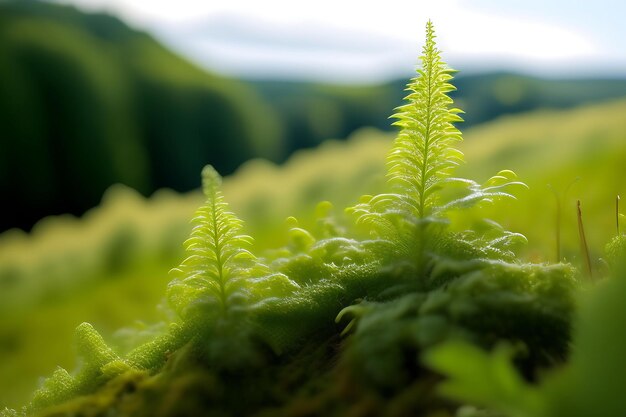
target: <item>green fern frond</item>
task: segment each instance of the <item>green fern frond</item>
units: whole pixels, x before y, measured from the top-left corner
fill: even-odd
[[[220,190],[221,178],[212,166],[206,166],[202,171],[204,193],[206,197],[206,203],[197,210],[192,221],[195,225],[188,240],[184,244],[188,257],[177,267],[170,272],[176,278],[169,284],[168,295],[170,303],[181,316],[187,316],[190,307],[206,306],[215,313],[224,316],[250,296],[247,281],[256,265],[256,258],[247,248],[252,244],[252,237],[240,233],[244,223],[231,212]]]
[[[463,160],[463,154],[453,146],[462,140],[461,133],[453,124],[463,120],[459,115],[463,111],[451,107],[453,101],[447,94],[456,89],[451,83],[453,71],[441,60],[440,53],[436,46],[433,25],[429,20],[426,29],[426,39],[417,76],[406,85],[409,93],[405,98],[406,103],[396,109],[394,126],[400,126],[400,131],[387,158],[387,174],[390,192],[373,196],[364,196],[358,205],[347,210],[357,215],[357,222],[368,226],[377,239],[388,239],[396,245],[403,243],[407,246],[403,252],[414,252],[414,245],[418,234],[425,230],[415,225],[439,222],[444,204],[438,204],[440,191],[444,188],[459,185],[466,190],[463,196],[475,185],[473,181],[452,177],[453,171]]]
[[[408,197],[407,199],[391,194],[398,204],[409,211],[417,218],[424,218],[428,216],[436,200],[437,191],[442,187],[442,180],[451,176],[454,170],[463,160],[463,154],[452,145],[462,140],[461,132],[453,125],[463,119],[458,115],[463,112],[456,108],[451,108],[453,101],[447,94],[456,89],[450,82],[455,71],[447,67],[440,57],[440,51],[436,48],[433,24],[429,20],[426,30],[426,40],[417,77],[411,80],[407,87],[408,94],[405,99],[407,103],[397,108],[397,112],[392,117],[398,120],[393,124],[399,126],[401,130],[388,157],[388,177],[392,187]]]
[[[508,199],[517,199],[509,190],[514,187],[527,189],[529,187],[524,183],[517,180],[517,176],[513,171],[507,170],[501,170],[495,175],[488,179],[485,183],[481,185],[471,180],[454,178],[453,180],[457,183],[461,181],[468,192],[460,197],[447,202],[433,209],[435,213],[443,213],[449,210],[456,209],[469,208],[481,203],[492,203],[497,200]]]
[[[463,153],[455,147],[462,139],[461,133],[454,124],[463,120],[459,115],[462,111],[452,106],[453,101],[447,94],[456,89],[451,83],[454,71],[443,62],[436,46],[433,25],[429,20],[426,27],[426,39],[417,76],[408,83],[406,101],[393,116],[400,130],[387,157],[388,192],[374,196],[364,195],[357,205],[346,210],[356,216],[358,225],[364,226],[374,239],[373,249],[382,262],[404,263],[406,270],[392,271],[391,276],[402,275],[418,276],[418,286],[421,290],[434,288],[456,277],[453,272],[440,279],[429,277],[438,264],[481,259],[508,261],[514,260],[513,246],[526,240],[522,235],[506,231],[496,223],[486,220],[479,228],[467,209],[503,199],[516,198],[509,192],[515,187],[525,187],[511,170],[502,170],[482,185],[469,179],[453,177],[455,168],[463,162]],[[471,221],[469,229],[458,232],[452,227],[451,220],[459,215]]]
[[[396,235],[402,223],[422,222],[431,216],[442,217],[448,210],[473,206],[479,203],[513,197],[507,191],[512,186],[525,184],[515,180],[515,174],[508,170],[501,171],[482,186],[469,179],[452,177],[454,170],[463,160],[463,153],[454,146],[462,140],[462,133],[453,125],[463,120],[459,115],[463,111],[452,107],[453,101],[447,94],[456,89],[451,83],[455,71],[447,67],[441,59],[440,52],[436,46],[433,25],[429,20],[426,30],[426,41],[421,58],[421,67],[418,71],[418,76],[412,79],[407,86],[409,93],[405,98],[406,103],[396,109],[394,126],[400,126],[400,131],[387,158],[388,180],[391,187],[391,192],[374,196],[365,196],[359,204],[349,210],[357,214],[359,223],[368,223],[380,231],[379,236]],[[441,190],[454,188],[460,188],[460,196],[448,201],[440,201]]]

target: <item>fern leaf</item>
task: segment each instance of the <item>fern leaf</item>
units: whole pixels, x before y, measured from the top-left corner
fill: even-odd
[[[523,236],[505,231],[498,227],[491,227],[488,234],[470,230],[456,234],[449,227],[452,211],[465,209],[505,198],[515,198],[507,191],[515,186],[526,186],[517,180],[513,171],[501,171],[482,185],[468,179],[453,177],[454,169],[463,162],[463,153],[455,147],[463,138],[455,123],[462,121],[459,109],[452,107],[453,101],[447,94],[456,89],[451,83],[454,71],[443,62],[436,46],[433,25],[429,20],[426,27],[426,40],[421,57],[421,68],[417,70],[418,75],[408,83],[405,104],[396,109],[394,125],[401,128],[386,159],[389,192],[372,196],[362,196],[360,203],[347,210],[357,216],[357,223],[365,226],[373,236],[378,254],[391,253],[393,257],[407,260],[418,276],[426,276],[440,258],[444,257],[461,259],[480,258],[509,260],[513,257],[512,246],[524,240]],[[425,279],[423,285],[429,284]]]
[[[436,46],[433,25],[429,20],[426,31],[426,41],[421,58],[421,68],[418,72],[418,76],[410,81],[407,87],[409,93],[405,99],[407,103],[399,107],[392,117],[398,120],[393,124],[399,126],[401,130],[388,157],[388,175],[390,184],[402,195],[407,195],[411,202],[401,201],[402,205],[408,208],[416,218],[428,217],[437,197],[437,191],[441,188],[443,179],[450,177],[453,171],[463,160],[463,154],[452,146],[463,139],[460,132],[453,124],[463,120],[460,116],[461,110],[450,107],[453,101],[447,94],[456,89],[451,83],[453,71],[441,60],[440,53]]]
[[[249,296],[246,281],[255,265],[256,258],[247,248],[252,242],[252,237],[240,233],[244,223],[231,212],[220,190],[221,178],[211,165],[203,168],[203,190],[206,197],[206,203],[198,209],[192,221],[195,225],[188,240],[184,244],[188,257],[176,268],[170,272],[175,278],[170,284],[168,290],[168,298],[175,310],[183,317],[187,315],[190,307],[207,306],[214,313],[224,316]]]
[[[400,106],[392,117],[396,119],[395,125],[401,128],[387,157],[387,174],[390,192],[373,196],[364,196],[358,205],[347,210],[357,215],[357,222],[368,226],[376,238],[391,241],[397,244],[407,244],[406,253],[412,252],[417,235],[425,230],[416,224],[438,223],[440,219],[444,204],[437,204],[440,190],[454,185],[469,189],[476,184],[472,181],[452,177],[453,170],[463,161],[463,154],[453,145],[462,140],[461,133],[453,124],[462,120],[459,115],[463,111],[451,107],[452,99],[446,94],[456,89],[450,82],[454,71],[441,60],[440,53],[436,46],[433,25],[429,20],[426,30],[426,39],[417,76],[406,85],[409,93],[405,98],[406,104]]]

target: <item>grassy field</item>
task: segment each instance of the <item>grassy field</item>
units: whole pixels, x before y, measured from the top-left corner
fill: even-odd
[[[164,312],[153,308],[161,301],[170,268],[178,263],[182,253],[182,243],[190,229],[189,220],[202,199],[198,192],[182,196],[163,190],[147,200],[124,187],[115,187],[106,194],[101,205],[80,219],[65,217],[45,219],[28,235],[13,230],[0,236],[0,355],[0,405],[15,406],[24,402],[40,376],[50,374],[57,364],[72,368],[73,352],[69,350],[74,328],[83,321],[91,321],[109,341],[117,328],[131,326],[138,317],[148,323],[157,322]],[[602,268],[603,245],[615,234],[614,202],[616,194],[625,193],[626,155],[626,101],[622,100],[565,111],[540,111],[513,117],[505,117],[469,130],[461,147],[468,160],[458,174],[482,182],[502,169],[513,169],[530,190],[518,192],[518,201],[507,202],[506,216],[495,219],[511,230],[525,234],[530,242],[520,252],[520,257],[538,262],[555,261],[556,200],[548,184],[560,193],[563,210],[561,258],[578,264],[580,260],[575,200],[581,200],[586,230],[595,269]],[[313,150],[299,152],[281,167],[262,161],[250,161],[224,182],[224,193],[232,208],[246,223],[246,232],[254,236],[256,253],[260,254],[285,243],[287,234],[286,216],[296,216],[304,227],[313,227],[316,221],[315,204],[325,199],[333,203],[337,216],[344,216],[343,208],[354,204],[360,195],[376,193],[382,189],[385,158],[392,136],[370,129],[357,131],[347,142],[330,141]]]

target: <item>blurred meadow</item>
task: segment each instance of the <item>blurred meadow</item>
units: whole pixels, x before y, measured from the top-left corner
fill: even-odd
[[[194,210],[201,204],[200,170],[210,163],[225,177],[224,193],[233,210],[245,221],[246,232],[254,237],[258,254],[286,243],[288,216],[295,216],[303,226],[313,228],[330,209],[341,219],[345,207],[355,204],[361,194],[373,194],[383,190],[386,152],[394,135],[388,116],[402,100],[406,78],[394,77],[378,82],[337,83],[322,80],[227,76],[213,72],[165,46],[149,33],[132,28],[112,14],[84,11],[71,6],[35,1],[0,1],[0,187],[3,205],[0,223],[0,407],[24,404],[41,376],[50,374],[57,365],[72,368],[75,359],[70,347],[75,326],[88,320],[123,351],[123,327],[149,330],[170,312],[162,306],[169,270],[179,262]],[[616,234],[615,198],[626,191],[626,73],[571,77],[537,76],[498,68],[456,76],[455,105],[466,111],[461,148],[467,159],[458,174],[482,182],[501,169],[511,169],[529,186],[502,210],[483,209],[510,230],[526,235],[529,244],[519,250],[521,258],[538,262],[566,261],[581,264],[575,202],[580,200],[594,270],[602,270],[604,245]],[[560,257],[556,249],[557,205],[562,208]],[[317,204],[328,200],[333,206]]]

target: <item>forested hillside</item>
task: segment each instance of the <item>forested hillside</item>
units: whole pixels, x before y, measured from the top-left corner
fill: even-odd
[[[198,170],[208,161],[225,172],[230,172],[253,155],[276,159],[282,156],[281,136],[277,118],[270,107],[258,98],[252,89],[240,82],[209,74],[166,49],[149,35],[132,29],[116,18],[105,14],[85,14],[73,8],[32,1],[11,1],[0,3],[0,147],[0,188],[12,203],[4,207],[0,230],[10,227],[28,227],[44,215],[68,212],[79,214],[98,203],[105,189],[114,183],[123,183],[147,194],[162,186],[187,191],[196,185]]]

